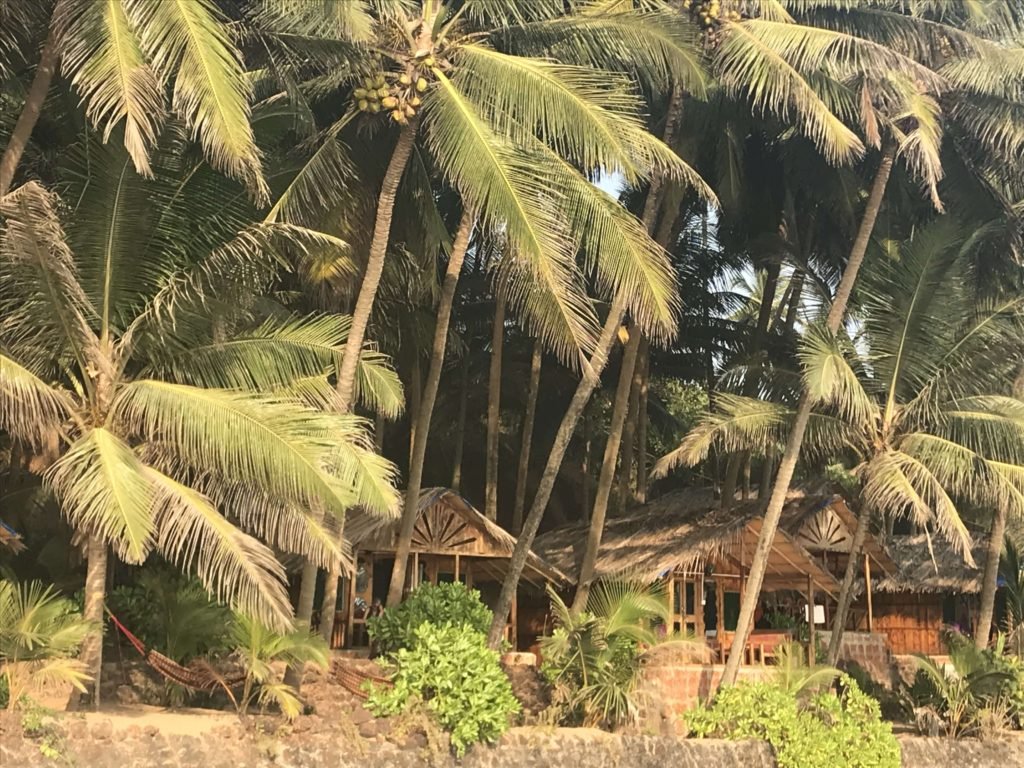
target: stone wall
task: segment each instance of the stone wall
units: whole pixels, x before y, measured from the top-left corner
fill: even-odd
[[[866,671],[874,681],[886,688],[892,688],[895,673],[894,660],[884,635],[876,633],[844,631],[840,651],[840,662],[855,663]],[[823,646],[827,648],[831,635],[831,631],[821,631],[820,635]]]
[[[265,732],[235,724],[218,726],[197,734],[166,732],[154,726],[116,725],[101,716],[67,716],[55,725],[57,757],[46,757],[40,749],[41,741],[25,738],[15,718],[0,713],[0,767],[47,768],[63,763],[91,768],[340,768],[505,768],[603,765],[608,768],[730,768],[775,768],[771,748],[765,743],[691,740],[649,735],[618,735],[587,729],[513,728],[497,746],[473,748],[462,762],[424,747],[402,749],[388,743],[368,742],[336,728],[328,732]],[[1016,736],[1003,741],[985,742],[901,737],[904,767],[914,768],[1004,768],[1024,765],[1024,738]]]
[[[708,699],[717,688],[724,671],[724,665],[695,664],[668,654],[660,654],[648,660],[642,671],[639,693],[642,709],[641,719],[647,730],[668,735],[678,734],[680,726],[679,715]],[[772,667],[740,667],[739,679],[753,681],[766,679],[772,675]]]

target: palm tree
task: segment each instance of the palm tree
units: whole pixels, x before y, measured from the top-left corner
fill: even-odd
[[[543,357],[543,346],[539,340],[534,340],[531,353],[530,374],[523,417],[520,432],[520,448],[517,469],[514,503],[511,530],[514,535],[518,534],[522,527],[526,498],[526,489],[528,478],[531,449],[537,405],[540,388],[540,380]]]
[[[66,177],[69,196],[89,186],[65,232],[58,214],[60,201],[33,181],[0,199],[4,226],[0,243],[3,321],[0,325],[0,427],[31,446],[58,435],[63,449],[44,477],[71,525],[85,537],[88,563],[84,617],[95,626],[81,654],[95,680],[98,671],[108,546],[125,562],[140,563],[153,551],[197,575],[210,592],[273,628],[288,628],[292,618],[281,566],[270,547],[300,554],[328,566],[342,557],[334,534],[309,510],[322,509],[341,520],[349,507],[361,506],[372,515],[391,515],[397,507],[392,465],[375,454],[362,419],[327,411],[333,395],[327,379],[339,364],[350,321],[337,315],[297,317],[255,298],[268,291],[285,252],[338,245],[331,239],[294,226],[240,224],[238,205],[225,204],[223,179],[197,166],[183,183],[175,172],[181,157],[171,150],[160,160],[164,176],[150,183],[133,173],[129,157],[92,145],[88,171]],[[378,370],[364,379],[394,379],[392,371],[368,356],[361,364]]]
[[[904,515],[947,538],[970,561],[970,537],[957,509],[967,504],[1021,511],[1024,453],[1019,450],[1023,409],[1019,401],[999,393],[1008,375],[1007,357],[1020,326],[1024,305],[1018,296],[980,303],[969,281],[973,268],[969,241],[950,219],[939,219],[899,248],[898,259],[873,261],[863,273],[857,306],[858,334],[852,339],[819,327],[809,329],[800,348],[804,393],[800,403],[810,402],[804,451],[810,457],[830,458],[848,452],[855,457],[862,509],[852,559],[873,515]],[[658,472],[701,460],[713,444],[727,451],[760,450],[781,442],[801,413],[786,405],[724,393],[718,397],[718,409],[688,435],[678,449],[659,461]],[[832,637],[842,634],[855,568],[847,569]],[[829,654],[836,655],[840,641],[832,641]]]
[[[249,121],[250,82],[245,76],[241,55],[230,36],[228,20],[213,0],[112,0],[103,3],[90,0],[52,0],[52,13],[32,26],[45,41],[21,114],[0,162],[0,196],[9,190],[19,162],[37,121],[60,59],[62,72],[81,97],[87,118],[107,142],[116,130],[140,175],[151,176],[151,158],[168,115],[165,92],[171,86],[171,110],[200,140],[210,165],[245,184],[257,200],[267,199],[259,153]]]
[[[564,6],[559,3],[491,3],[454,10],[435,0],[378,6],[366,19],[376,36],[353,61],[353,49],[344,47],[345,61],[328,59],[338,96],[354,106],[326,135],[324,143],[282,197],[275,216],[288,220],[293,201],[319,185],[318,193],[340,196],[343,191],[324,169],[337,167],[337,135],[347,126],[361,128],[383,122],[398,132],[383,179],[349,340],[353,353],[361,346],[382,274],[397,194],[410,156],[421,157],[458,193],[464,208],[476,211],[480,231],[505,243],[511,258],[503,259],[498,283],[508,285],[508,305],[564,362],[582,366],[597,337],[597,319],[582,285],[575,257],[579,245],[590,255],[603,288],[629,297],[628,306],[641,323],[670,328],[674,290],[660,252],[617,202],[590,184],[586,174],[602,169],[638,183],[656,170],[696,184],[703,184],[681,160],[645,131],[637,109],[636,89],[627,77],[588,64],[556,63],[557,47],[550,44],[551,31],[575,25],[587,31],[590,42],[605,45],[627,32],[631,41],[651,39],[662,65],[667,59],[686,81],[702,87],[689,37],[646,28],[636,14]],[[270,3],[278,12],[258,19],[266,36],[294,29],[306,12],[292,3]],[[346,403],[356,354],[346,355],[338,377],[339,400]],[[666,17],[678,31],[679,20]]]

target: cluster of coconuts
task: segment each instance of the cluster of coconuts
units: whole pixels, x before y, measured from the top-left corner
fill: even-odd
[[[689,11],[694,20],[699,22],[704,29],[710,29],[718,20],[738,21],[742,18],[740,13],[734,10],[722,11],[720,5],[720,0],[683,0],[682,6],[684,10]]]
[[[378,114],[382,109],[389,111],[392,119],[403,124],[415,115],[422,102],[421,96],[428,88],[428,81],[419,71],[414,70],[412,74],[406,73],[398,74],[388,73],[387,78],[384,73],[379,73],[374,77],[367,77],[362,82],[362,86],[354,89],[353,96],[360,111]],[[432,66],[433,60],[429,58],[424,61],[426,67]],[[391,83],[386,82],[391,78]]]

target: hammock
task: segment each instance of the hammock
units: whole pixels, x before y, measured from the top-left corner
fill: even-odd
[[[393,685],[392,681],[387,678],[344,664],[336,663],[333,668],[333,677],[339,684],[355,696],[363,699],[367,698],[368,694],[363,687],[366,682],[371,682],[375,684],[389,687]]]
[[[147,651],[141,640],[123,625],[112,612],[108,611],[111,621],[153,669],[166,679],[184,687],[198,691],[211,692],[221,687],[234,700],[231,689],[241,684],[247,678],[244,673],[227,676],[222,675],[207,662],[199,659],[193,660],[188,666],[184,666],[152,648]]]

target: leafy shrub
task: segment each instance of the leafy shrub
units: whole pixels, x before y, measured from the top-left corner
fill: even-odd
[[[466,627],[481,633],[487,633],[494,614],[481,602],[479,591],[467,589],[463,584],[456,582],[435,585],[426,583],[418,587],[399,605],[384,611],[382,615],[367,620],[367,632],[381,654],[392,653],[400,649],[414,647],[418,628],[425,622],[440,626]]]
[[[196,657],[219,653],[227,649],[227,635],[231,620],[231,611],[214,600],[199,581],[165,567],[146,567],[134,584],[120,586],[111,591],[107,601],[111,610],[148,647],[153,647],[178,662],[186,663]]]
[[[552,635],[541,640],[543,662],[541,672],[552,687],[551,717],[562,724],[615,727],[635,720],[638,709],[635,694],[642,657],[651,648],[673,645],[698,656],[705,650],[704,644],[696,640],[664,637],[657,631],[668,621],[670,613],[666,594],[661,584],[651,585],[630,581],[598,582],[588,597],[587,611],[573,613],[550,588],[549,593],[556,625]]]
[[[776,685],[765,683],[743,683],[720,691],[712,706],[688,712],[684,719],[694,736],[701,737],[766,740],[772,745],[779,768],[899,768],[901,751],[889,725],[881,721],[878,703],[861,691],[850,676],[842,675],[840,679],[842,693],[837,696],[831,692],[817,693],[802,707],[793,695]]]
[[[407,646],[400,648],[387,659],[394,670],[392,687],[371,687],[367,707],[378,716],[396,715],[421,702],[443,728],[448,729],[455,752],[461,757],[469,746],[480,741],[493,742],[508,728],[510,717],[520,711],[520,705],[513,693],[509,680],[501,668],[498,653],[487,648],[485,635],[466,625],[437,626],[424,621],[412,633]]]

